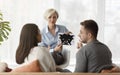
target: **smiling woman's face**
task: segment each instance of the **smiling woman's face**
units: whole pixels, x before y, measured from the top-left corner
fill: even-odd
[[[56,13],[54,13],[48,17],[48,24],[51,25],[55,25],[55,24],[57,20],[57,18],[58,18]]]

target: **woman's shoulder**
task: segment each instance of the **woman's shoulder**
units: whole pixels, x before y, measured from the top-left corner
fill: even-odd
[[[36,47],[32,48],[28,56],[25,60],[26,61],[31,61],[35,59],[39,59],[40,60],[47,57],[46,55],[49,55],[49,52],[47,48],[39,46],[34,46]]]

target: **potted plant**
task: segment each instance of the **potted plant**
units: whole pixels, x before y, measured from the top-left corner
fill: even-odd
[[[3,19],[3,15],[1,11],[0,14],[0,46],[1,44],[4,40],[8,39],[9,31],[10,33],[11,29],[9,25],[11,23],[8,21],[4,21]]]

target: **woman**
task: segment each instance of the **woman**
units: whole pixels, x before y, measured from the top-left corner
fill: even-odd
[[[47,20],[48,24],[47,26],[43,28],[42,33],[42,42],[39,44],[42,46],[48,47],[49,50],[50,48],[50,52],[51,52],[57,66],[58,65],[65,63],[64,62],[64,58],[61,52],[62,50],[62,44],[58,42],[59,38],[58,40],[59,33],[69,33],[68,29],[64,26],[56,24],[56,22],[59,16],[58,12],[54,9],[48,9],[45,13],[44,19],[45,18]]]
[[[35,24],[30,23],[25,25],[24,25],[21,32],[19,45],[16,52],[16,61],[19,65],[20,64],[33,61],[33,60],[38,59],[41,66],[39,67],[41,68],[43,72],[55,72],[56,70],[55,63],[52,57],[48,51],[48,49],[43,47],[37,46],[38,42],[41,42],[41,36],[40,31],[37,25]]]

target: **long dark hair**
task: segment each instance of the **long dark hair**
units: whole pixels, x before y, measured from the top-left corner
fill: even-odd
[[[25,24],[22,29],[20,36],[20,39],[18,47],[16,53],[16,61],[18,64],[22,64],[24,61],[25,57],[27,57],[30,52],[31,48],[34,48],[32,47],[37,46],[38,41],[37,38],[38,33],[39,35],[38,30],[39,30],[37,25],[32,23],[27,23],[29,24]]]

